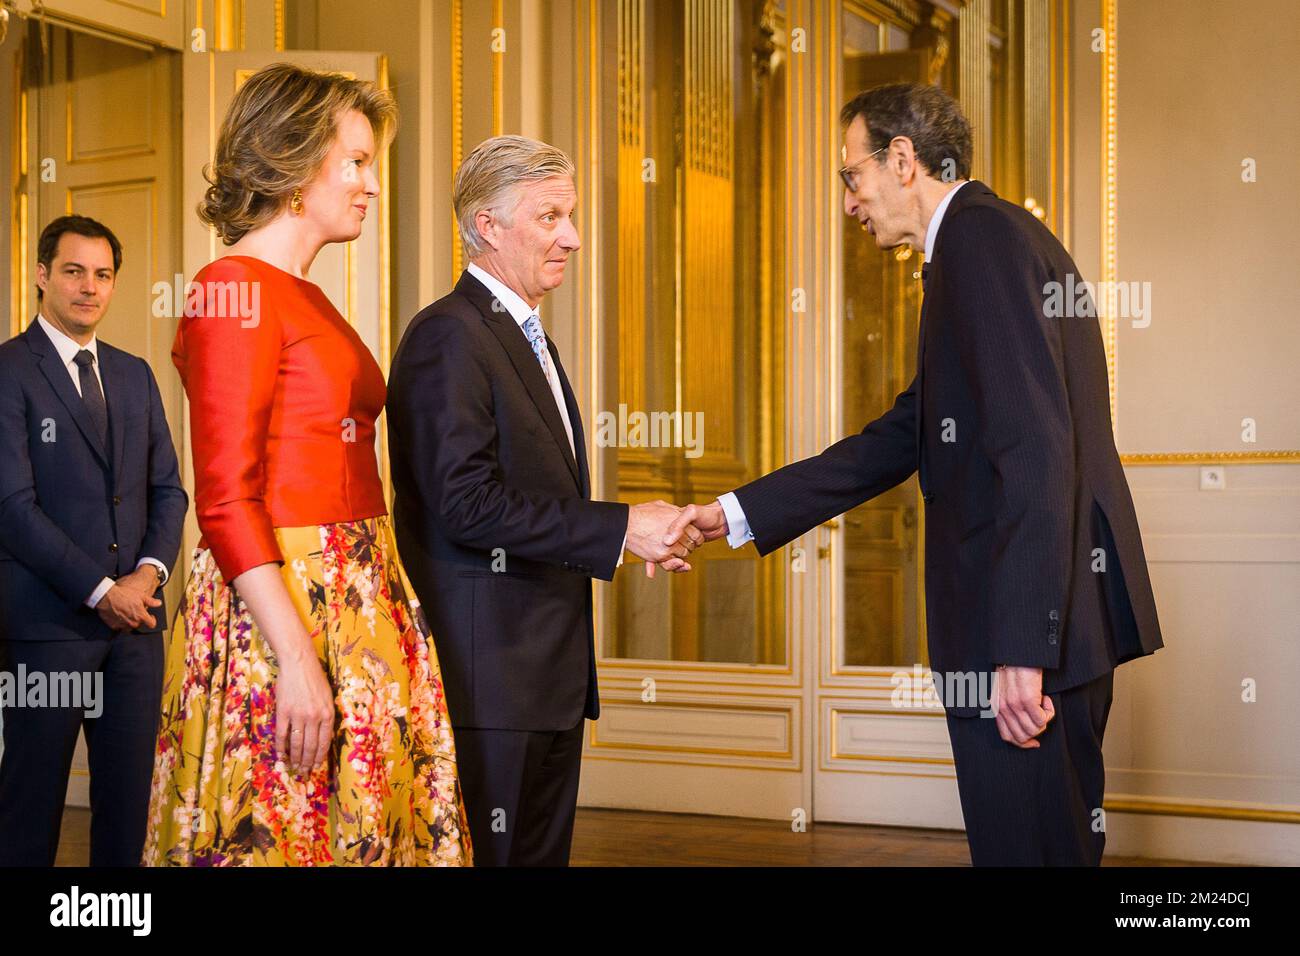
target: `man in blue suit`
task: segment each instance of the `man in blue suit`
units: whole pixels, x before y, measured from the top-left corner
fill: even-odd
[[[91,865],[137,865],[143,846],[162,682],[164,609],[162,587],[177,556],[188,499],[179,481],[177,461],[156,381],[147,362],[96,339],[96,329],[109,306],[122,256],[120,242],[106,226],[83,216],[63,216],[50,223],[39,238],[37,274],[39,314],[24,333],[0,345],[0,681],[4,748],[0,763],[0,865],[54,865],[67,784],[78,731],[84,727],[90,759]]]

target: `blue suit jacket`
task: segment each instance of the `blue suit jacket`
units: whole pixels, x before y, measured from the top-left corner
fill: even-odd
[[[146,361],[99,341],[97,348],[99,369],[109,413],[109,447],[103,447],[66,367],[38,322],[33,321],[26,332],[0,345],[0,640],[73,640],[110,637],[112,631],[84,603],[105,576],[113,578],[133,571],[140,557],[154,557],[171,569],[177,557],[188,499],[179,481],[177,460],[156,381]],[[160,631],[166,624],[166,604],[150,610]]]

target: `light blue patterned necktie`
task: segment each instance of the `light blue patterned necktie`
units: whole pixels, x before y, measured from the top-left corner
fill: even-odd
[[[544,374],[549,384],[550,374],[545,334],[537,315],[533,314],[523,323],[523,329],[542,368]]]
[[[543,374],[556,400],[566,432],[570,450],[576,453],[572,429],[568,419],[568,413],[564,410],[562,397],[558,394],[559,388],[558,380],[553,380],[550,366],[545,334],[538,315],[532,314],[523,324],[523,329],[542,368]]]

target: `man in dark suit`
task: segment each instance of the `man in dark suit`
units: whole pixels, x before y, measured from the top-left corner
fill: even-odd
[[[109,306],[121,260],[121,246],[109,228],[84,216],[63,216],[47,225],[38,242],[38,315],[25,332],[0,346],[0,666],[14,693],[3,706],[3,753],[0,757],[0,865],[53,866],[77,731],[84,729],[90,759],[91,865],[138,865],[143,846],[162,682],[165,611],[161,587],[177,557],[187,502],[158,388],[147,362],[96,339],[96,329]],[[94,688],[85,699],[26,699],[34,681]]]
[[[1112,436],[1106,358],[1091,301],[1062,317],[1047,304],[1082,282],[1068,253],[1041,221],[969,178],[970,131],[955,102],[936,87],[897,83],[862,93],[843,108],[845,212],[859,219],[882,249],[907,243],[926,254],[916,377],[885,415],[820,454],[780,469],[706,505],[687,507],[678,522],[692,521],[708,539],[727,535],[734,548],[751,539],[763,555],[918,473],[926,512],[925,587],[930,664],[946,711],[972,862],[980,864],[1098,864],[1104,845],[1102,741],[1116,666],[1163,646],[1134,507]]]
[[[554,345],[542,329],[537,305],[563,281],[566,262],[581,244],[572,220],[576,198],[572,161],[557,148],[515,135],[486,140],[465,159],[457,173],[453,199],[469,266],[451,293],[423,310],[410,322],[393,360],[387,405],[397,544],[437,645],[477,865],[567,865],[577,798],[584,720],[599,716],[590,578],[611,579],[625,548],[646,560],[647,574],[659,563],[667,570],[688,570],[685,557],[702,538],[692,526],[671,543],[660,543],[679,510],[663,501],[633,505],[593,500],[579,407]]]

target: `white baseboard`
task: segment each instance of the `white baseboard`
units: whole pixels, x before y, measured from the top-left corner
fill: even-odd
[[[1179,860],[1224,864],[1279,866],[1300,866],[1300,825],[1296,824],[1108,811],[1106,815],[1107,827],[1106,855]]]

